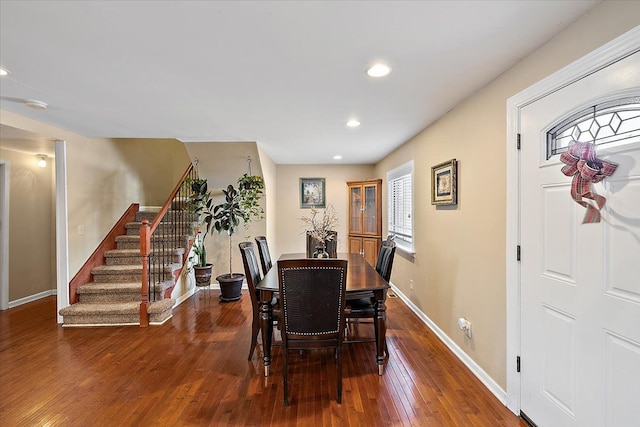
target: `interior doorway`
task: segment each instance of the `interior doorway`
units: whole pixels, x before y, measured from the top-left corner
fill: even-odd
[[[2,145],[0,168],[0,227],[0,265],[2,269],[0,280],[1,309],[11,308],[44,297],[57,294],[57,263],[56,164],[55,143],[51,139],[25,130],[4,125],[0,126]]]

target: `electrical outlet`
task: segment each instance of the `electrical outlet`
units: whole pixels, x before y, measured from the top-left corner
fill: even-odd
[[[85,234],[85,229],[84,225],[78,225],[77,229],[77,233],[80,237],[81,236]]]
[[[414,288],[413,280],[411,278],[410,280],[410,290],[413,290]]]
[[[464,331],[466,336],[470,338],[471,338],[472,335],[471,330],[471,322],[464,318],[459,318],[458,321],[458,325],[461,330]]]

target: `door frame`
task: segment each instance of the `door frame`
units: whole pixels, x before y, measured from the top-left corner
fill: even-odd
[[[506,178],[507,199],[506,204],[506,320],[507,343],[506,348],[506,362],[507,375],[506,406],[516,414],[520,415],[521,399],[521,379],[517,369],[517,358],[520,354],[521,328],[520,318],[521,312],[520,300],[521,282],[520,264],[517,260],[517,247],[520,243],[521,218],[520,213],[520,190],[521,158],[516,144],[517,136],[520,132],[520,118],[522,108],[615,62],[640,50],[640,25],[588,54],[517,94],[507,100],[507,127],[506,150],[507,159]]]
[[[0,160],[0,209],[2,221],[0,223],[0,310],[6,310],[9,305],[9,227],[9,189],[10,165],[8,161]]]
[[[55,205],[56,213],[56,276],[57,302],[56,319],[58,324],[63,324],[63,318],[59,313],[61,309],[69,305],[69,278],[68,245],[68,220],[67,197],[67,173],[66,150],[66,141],[56,139],[54,143],[55,145],[55,159],[56,201]]]

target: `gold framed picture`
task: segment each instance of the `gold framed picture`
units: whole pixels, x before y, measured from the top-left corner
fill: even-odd
[[[432,167],[432,173],[431,204],[436,205],[453,205],[457,204],[457,162],[455,158]]]

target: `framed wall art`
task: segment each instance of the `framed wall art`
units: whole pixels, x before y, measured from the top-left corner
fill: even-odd
[[[453,205],[457,204],[457,162],[455,158],[432,167],[432,176],[431,181],[432,185],[431,192],[431,204],[436,205]]]
[[[325,189],[325,178],[300,178],[300,208],[326,208]]]

